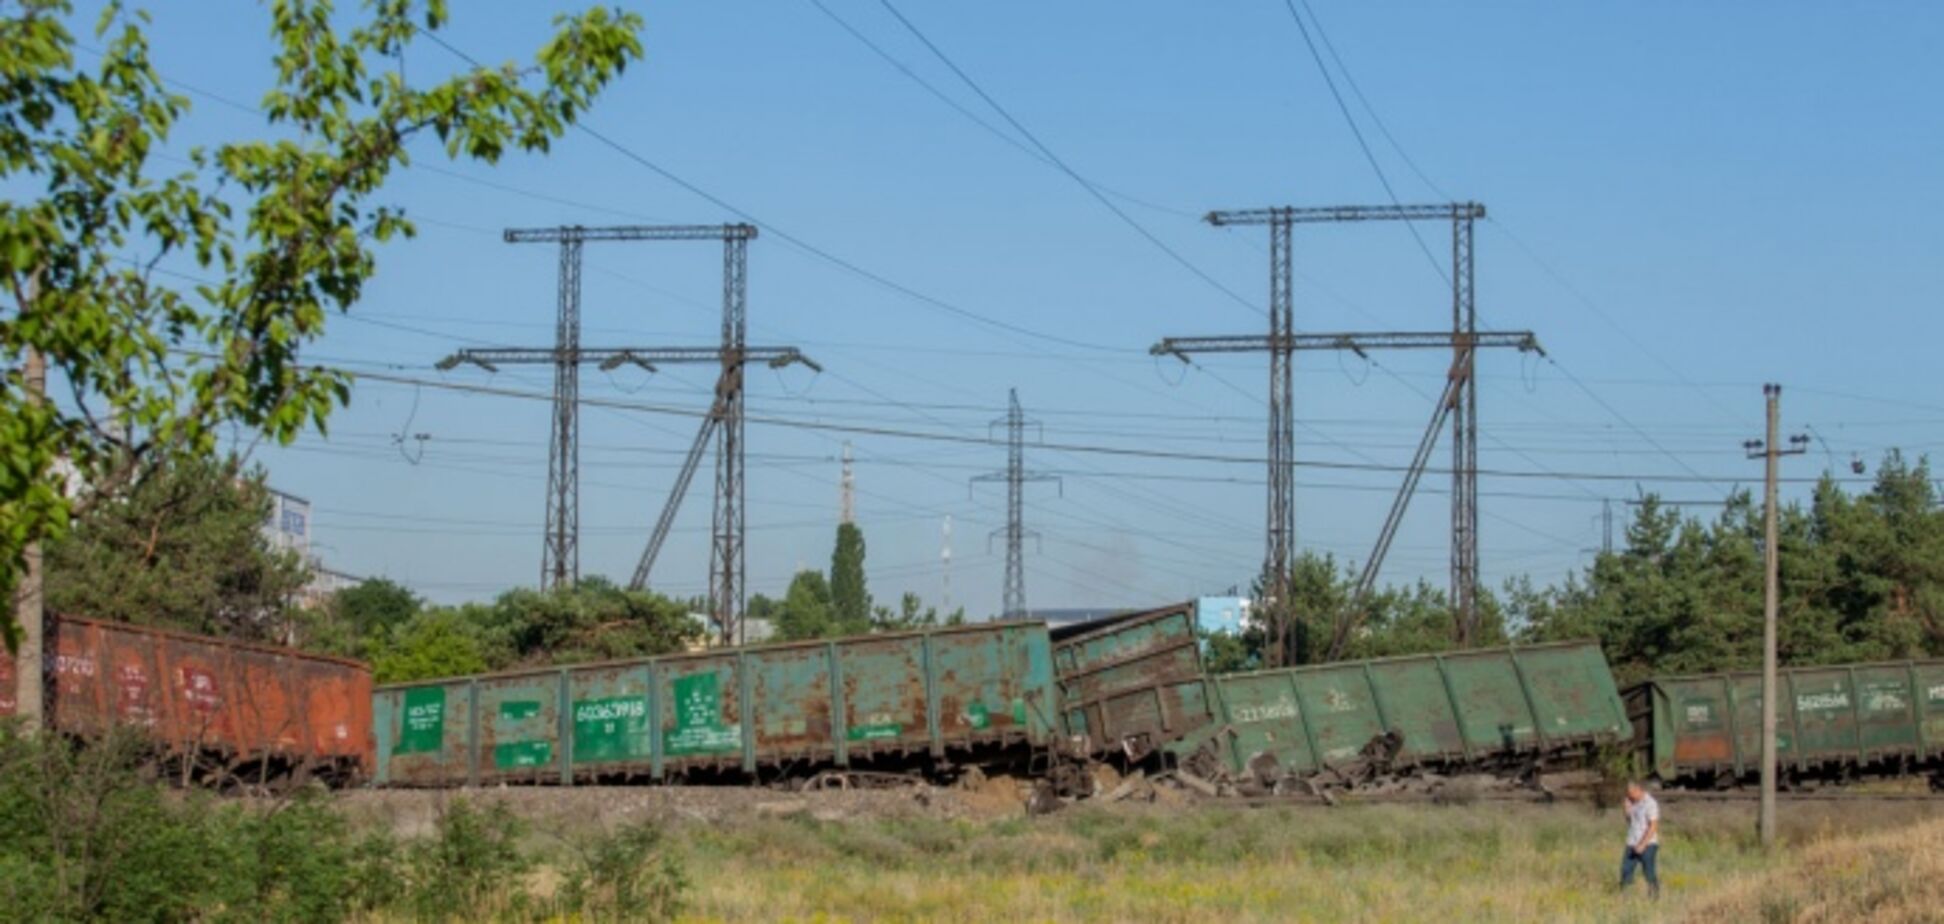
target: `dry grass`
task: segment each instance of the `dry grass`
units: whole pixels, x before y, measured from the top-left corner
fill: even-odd
[[[1662,902],[1615,890],[1623,824],[1617,809],[1497,803],[1282,808],[1121,806],[1080,807],[1048,818],[976,818],[888,795],[870,804],[745,793],[742,800],[762,809],[693,814],[626,798],[627,792],[602,798],[603,810],[556,797],[507,799],[529,821],[543,869],[568,858],[561,847],[590,826],[645,815],[667,824],[667,845],[688,872],[687,920],[710,921],[1400,921],[1454,924],[1471,921],[1944,921],[1944,800],[1786,803],[1783,848],[1771,856],[1754,845],[1753,804],[1665,799]],[[536,880],[524,892],[542,905],[549,889]],[[408,812],[390,821],[410,828]]]
[[[826,822],[797,817],[678,833],[697,883],[689,909],[697,920],[1178,921],[1639,921],[1678,920],[1694,912],[1718,921],[1758,920],[1762,908],[1778,907],[1779,921],[1822,912],[1809,920],[1848,920],[1893,906],[1940,907],[1940,884],[1903,885],[1905,877],[1944,873],[1944,858],[1904,864],[1896,846],[1916,843],[1912,832],[1854,837],[1853,831],[1905,820],[1912,810],[1805,809],[1791,820],[1790,875],[1811,877],[1783,904],[1758,904],[1775,886],[1764,884],[1768,858],[1753,844],[1745,806],[1670,807],[1663,850],[1665,898],[1660,904],[1615,890],[1622,824],[1617,814],[1581,807],[1481,804],[1463,807],[1379,806],[1320,809],[1201,809],[1182,812],[1081,810],[1042,820]],[[1849,891],[1858,870],[1867,873],[1868,895]],[[1926,828],[1935,846],[1944,819]]]
[[[1825,838],[1800,850],[1775,868],[1737,880],[1695,904],[1689,919],[1696,921],[1834,922],[1871,921],[1899,924],[1944,920],[1944,820],[1932,819],[1902,829],[1861,836]]]

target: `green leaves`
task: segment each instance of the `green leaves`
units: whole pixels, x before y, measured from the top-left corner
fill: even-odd
[[[91,68],[77,65],[68,0],[0,1],[0,179],[40,191],[38,198],[0,201],[0,349],[13,369],[30,349],[45,355],[51,375],[72,393],[53,410],[35,403],[16,374],[0,385],[0,429],[14,451],[0,480],[0,593],[11,589],[26,545],[57,533],[71,509],[139,477],[154,457],[211,452],[219,428],[239,424],[285,444],[324,421],[350,394],[346,376],[300,365],[299,349],[322,334],[329,312],[350,310],[376,268],[375,244],[414,233],[403,214],[377,199],[414,135],[428,129],[445,141],[448,156],[494,162],[508,150],[544,151],[641,50],[639,16],[599,8],[562,18],[530,67],[477,68],[431,85],[415,86],[389,68],[403,48],[447,19],[443,0],[379,0],[348,30],[327,0],[274,0],[268,5],[277,80],[262,96],[269,138],[241,139],[192,153],[187,171],[157,175],[151,160],[190,105],[169,91],[150,59],[145,17],[109,3],[93,29],[103,50]],[[68,459],[93,490],[70,498],[52,468],[55,459]],[[164,262],[214,279],[175,287],[150,271]]]

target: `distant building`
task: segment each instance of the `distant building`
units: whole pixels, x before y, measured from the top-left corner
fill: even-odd
[[[310,557],[311,533],[311,506],[310,501],[270,487],[271,506],[263,528],[264,535],[273,549],[293,552],[308,561]]]
[[[1205,633],[1225,632],[1238,635],[1247,624],[1251,603],[1248,598],[1235,596],[1209,596],[1196,599],[1196,616],[1198,628]]]
[[[298,594],[297,603],[304,607],[322,606],[335,592],[362,584],[363,578],[328,567],[312,550],[312,508],[309,500],[272,488],[267,488],[272,503],[261,530],[272,550],[292,552],[309,566],[311,580]]]

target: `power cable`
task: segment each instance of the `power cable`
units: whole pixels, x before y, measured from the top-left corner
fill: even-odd
[[[1124,223],[1182,267],[1232,300],[1260,315],[1267,316],[1266,310],[1224,285],[1156,236],[1142,224],[1116,205],[1099,189],[1067,164],[989,94],[893,5],[889,0],[880,0],[881,5],[942,63],[1048,160]]]

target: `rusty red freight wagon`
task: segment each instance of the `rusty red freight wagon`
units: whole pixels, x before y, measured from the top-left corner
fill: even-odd
[[[289,649],[93,619],[62,617],[51,621],[52,638],[45,658],[50,725],[60,732],[86,738],[120,725],[139,729],[182,777],[206,782],[277,785],[309,778],[342,785],[365,777],[373,762],[371,728],[372,680],[369,668],[358,662],[304,653]],[[15,662],[0,657],[0,717],[16,713]]]

